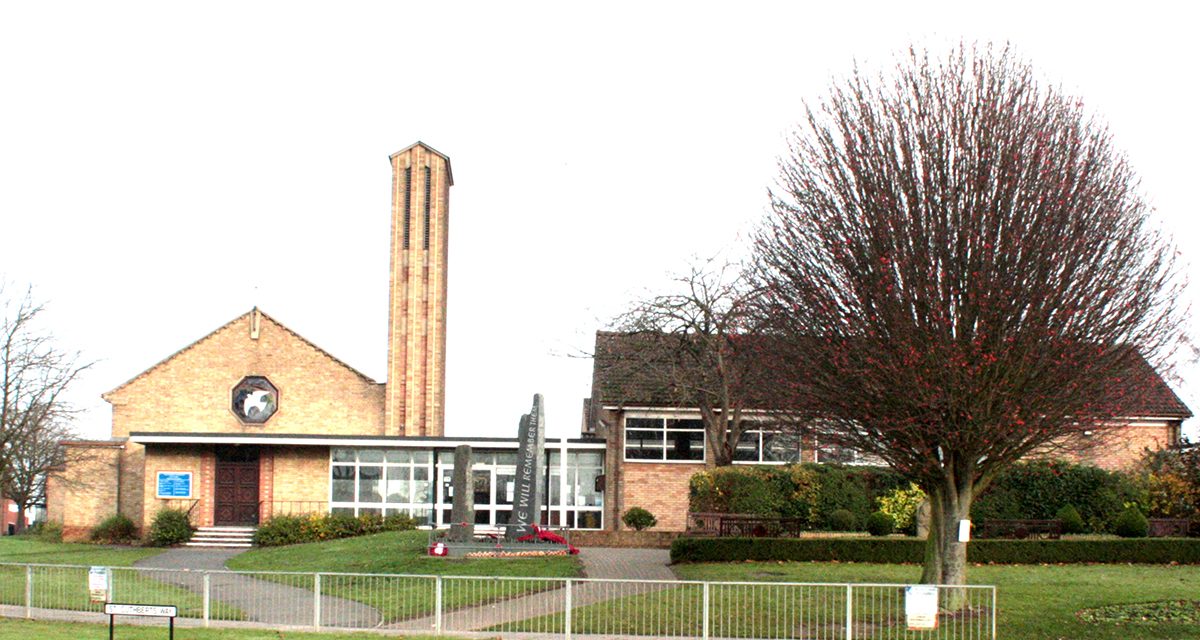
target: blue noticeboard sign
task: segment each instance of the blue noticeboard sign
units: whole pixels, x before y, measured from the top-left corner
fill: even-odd
[[[191,488],[192,484],[192,472],[157,472],[157,498],[192,498],[192,493]]]

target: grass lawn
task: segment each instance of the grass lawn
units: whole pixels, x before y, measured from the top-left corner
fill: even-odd
[[[0,618],[0,640],[27,640],[34,638],[41,640],[82,640],[90,638],[100,639],[108,637],[108,625],[77,623],[32,621]],[[364,638],[383,637],[360,633],[316,633],[262,629],[201,629],[176,627],[175,639],[182,640],[364,640]],[[161,627],[117,625],[115,636],[122,640],[161,640],[166,637],[166,631]],[[431,637],[427,636],[403,636],[409,638]],[[385,636],[392,639],[400,636]]]
[[[999,637],[1036,640],[1083,639],[1091,640],[1200,638],[1200,624],[1159,622],[1107,623],[1083,623],[1076,618],[1077,611],[1106,605],[1184,599],[1200,599],[1200,566],[1128,565],[993,565],[969,567],[969,581],[974,584],[991,584],[997,587]],[[840,563],[746,563],[677,564],[674,571],[683,579],[725,581],[856,582],[908,583],[919,579],[921,570],[919,566]]]
[[[462,576],[548,578],[577,577],[581,572],[581,564],[576,557],[553,556],[538,558],[501,559],[495,558],[461,559],[436,558],[427,555],[428,531],[406,531],[384,533],[317,543],[254,549],[234,557],[226,565],[237,571],[275,571]],[[434,581],[426,578],[322,576],[322,592],[327,595],[351,599],[372,606],[381,612],[388,622],[432,614],[434,606]],[[558,583],[541,580],[490,580],[484,581],[446,580],[443,592],[443,604],[449,609],[516,597],[558,586]]]
[[[153,548],[43,542],[31,537],[17,536],[0,536],[0,563],[29,563],[62,564],[93,566],[130,566],[137,560],[162,553],[163,549]]]
[[[88,566],[129,567],[134,561],[161,553],[162,549],[43,542],[35,539],[16,536],[0,538],[0,604],[24,605],[25,599],[26,574],[24,567],[2,564],[13,563],[72,565],[67,567],[33,567],[33,606],[78,611],[99,611],[102,605],[90,602],[87,586]],[[155,580],[151,574],[129,569],[114,570],[112,588],[116,598],[127,601],[172,604],[179,607],[181,615],[196,617],[202,615],[202,597],[199,593]],[[240,619],[242,612],[228,608],[221,614],[228,618]]]

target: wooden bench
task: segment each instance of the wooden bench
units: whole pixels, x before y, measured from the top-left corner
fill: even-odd
[[[975,535],[979,538],[1039,539],[1060,539],[1062,534],[1062,521],[1057,519],[993,519],[980,522],[976,528]]]
[[[701,537],[799,537],[805,526],[802,520],[746,514],[735,514],[708,512],[688,512],[685,535]]]
[[[719,536],[724,537],[768,537],[772,538],[785,537],[800,537],[804,527],[803,521],[799,519],[765,517],[751,516],[753,517],[721,518],[719,527]]]
[[[1148,518],[1149,527],[1148,532],[1149,537],[1188,537],[1191,524],[1190,520],[1185,518]]]

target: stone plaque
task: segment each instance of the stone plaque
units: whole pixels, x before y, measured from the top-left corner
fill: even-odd
[[[518,437],[518,450],[516,472],[516,483],[511,524],[526,525],[522,527],[510,527],[508,538],[524,535],[529,525],[539,524],[542,505],[544,500],[539,480],[545,469],[544,450],[544,423],[543,400],[541,394],[534,394],[532,411],[520,418]]]

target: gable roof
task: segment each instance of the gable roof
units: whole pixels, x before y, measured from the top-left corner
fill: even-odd
[[[404,153],[418,146],[440,157],[445,161],[448,185],[452,187],[454,183],[451,164],[449,157],[419,140],[418,141],[388,156],[390,161],[396,156]]]
[[[636,363],[648,359],[645,350],[662,343],[643,333],[629,333],[597,331],[593,362],[592,401],[596,408],[613,406],[680,408],[690,406],[677,393],[673,393],[665,376],[638,370]],[[1184,419],[1194,416],[1192,411],[1174,392],[1159,373],[1139,354],[1132,373],[1142,387],[1130,417],[1156,417]]]
[[[369,384],[381,384],[327,352],[269,315],[254,306],[250,311],[236,317],[200,338],[187,345],[111,390],[100,395],[104,400],[109,401],[111,395],[120,391],[134,382],[145,377],[186,352],[195,348],[217,334],[248,317],[256,313],[298,340],[326,357],[336,364],[348,370]]]

